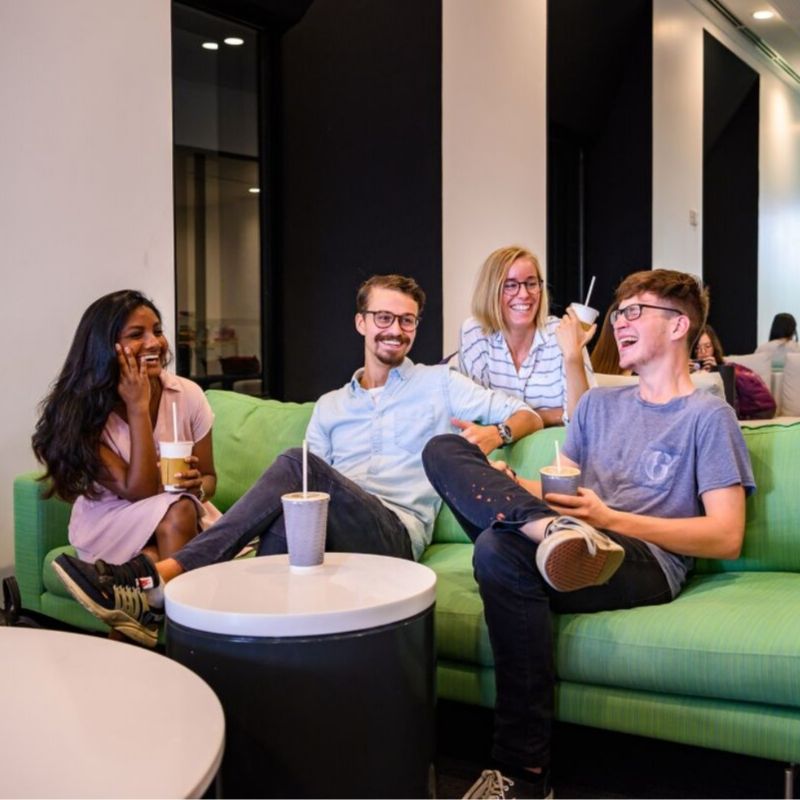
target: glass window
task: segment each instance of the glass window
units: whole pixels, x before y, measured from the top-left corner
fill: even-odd
[[[258,88],[258,33],[253,29],[173,3],[173,93],[176,289],[178,332],[176,347],[177,371],[206,387],[214,386],[262,394],[261,248],[259,186]]]

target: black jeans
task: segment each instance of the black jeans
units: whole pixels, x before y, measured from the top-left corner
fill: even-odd
[[[624,563],[606,585],[564,593],[553,590],[542,578],[535,564],[536,544],[518,530],[526,522],[557,516],[547,505],[490,465],[479,449],[460,436],[449,434],[432,438],[423,451],[423,463],[428,477],[474,543],[473,567],[483,603],[495,663],[496,695],[493,758],[513,766],[532,767],[549,765],[555,678],[551,612],[591,612],[670,602],[671,593],[663,571],[644,542],[613,533],[607,534],[625,549]]]
[[[178,551],[174,557],[185,571],[231,559],[250,541],[259,536],[258,555],[269,555],[287,552],[281,495],[302,490],[302,451],[296,447],[281,454],[250,489],[213,525]],[[355,552],[413,559],[410,537],[397,515],[386,507],[373,495],[363,489],[313,454],[308,453],[308,490],[326,492],[330,495],[326,544],[326,550],[333,552]]]

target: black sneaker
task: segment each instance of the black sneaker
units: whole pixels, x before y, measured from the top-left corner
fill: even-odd
[[[160,578],[152,562],[143,554],[122,565],[111,565],[101,559],[91,564],[63,553],[53,561],[53,568],[65,586],[79,603],[91,613],[113,628],[139,643],[149,647],[155,647],[158,635],[158,625],[163,615],[150,608],[145,591],[157,587]]]
[[[463,800],[509,800],[513,799],[520,800],[527,798],[535,800],[551,800],[554,796],[550,780],[550,773],[548,769],[544,769],[542,773],[529,773],[530,777],[521,778],[517,775],[509,776],[496,769],[488,769],[483,771],[477,780],[463,796]]]

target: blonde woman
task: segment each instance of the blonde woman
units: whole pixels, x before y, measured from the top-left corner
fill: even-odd
[[[463,323],[460,334],[458,357],[460,371],[487,388],[499,389],[522,399],[541,416],[545,426],[561,425],[567,422],[580,398],[594,381],[592,369],[585,346],[595,332],[595,325],[585,332],[573,311],[569,309],[561,319],[549,315],[549,302],[538,259],[531,251],[518,246],[499,248],[490,254],[481,268],[472,302],[472,316]]]

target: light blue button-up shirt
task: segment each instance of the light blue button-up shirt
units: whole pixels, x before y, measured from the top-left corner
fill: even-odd
[[[364,368],[358,370],[348,384],[321,397],[315,407],[307,431],[309,449],[363,489],[374,495],[399,517],[409,534],[415,559],[420,556],[431,539],[434,522],[441,500],[427,479],[422,465],[421,452],[428,440],[437,434],[458,432],[451,423],[452,417],[488,424],[502,422],[519,410],[530,410],[524,402],[496,390],[485,389],[450,367],[418,365],[407,359],[391,371],[383,390],[374,397],[358,383]]]

